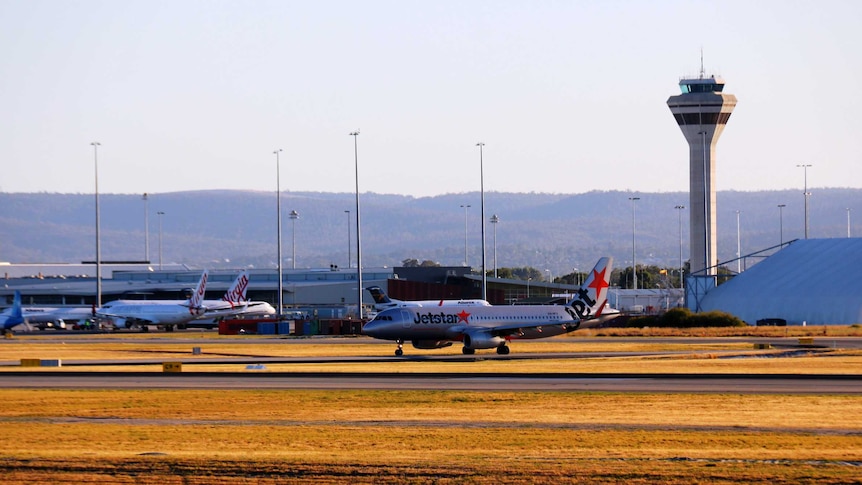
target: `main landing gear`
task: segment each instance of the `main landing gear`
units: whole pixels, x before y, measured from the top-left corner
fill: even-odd
[[[396,350],[395,351],[395,356],[399,357],[403,355],[403,346],[404,340],[400,339],[396,341],[398,346]]]
[[[510,351],[509,347],[504,344],[497,347],[496,346],[496,350],[497,354],[502,355],[508,355]],[[462,347],[462,354],[467,355],[474,355],[476,350],[472,348]]]

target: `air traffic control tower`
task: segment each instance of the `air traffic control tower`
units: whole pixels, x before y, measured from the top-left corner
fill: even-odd
[[[692,274],[714,275],[717,262],[717,250],[715,164],[715,151],[717,142],[737,102],[735,95],[723,93],[724,81],[714,76],[705,78],[702,71],[700,77],[693,79],[682,79],[679,83],[682,93],[669,98],[667,103],[689,145],[690,159],[690,258]]]

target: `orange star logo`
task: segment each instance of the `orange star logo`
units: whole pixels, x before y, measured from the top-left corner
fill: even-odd
[[[467,310],[462,310],[461,312],[456,315],[459,317],[459,323],[462,321],[466,323],[469,323],[468,318],[471,314],[467,312],[465,311]]]

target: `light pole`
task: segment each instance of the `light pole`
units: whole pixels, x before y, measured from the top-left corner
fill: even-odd
[[[686,207],[683,205],[676,205],[675,208],[678,212],[678,220],[679,242],[679,268],[680,288],[683,289],[683,272],[682,249],[682,242],[681,217],[682,211]]]
[[[100,144],[97,140],[91,143],[94,149],[95,197],[95,216],[96,260],[96,307],[101,308],[102,293],[101,270],[100,234],[100,209],[98,183],[98,158],[97,154]]]
[[[809,231],[809,198],[810,194],[807,188],[807,168],[811,167],[811,164],[801,164],[796,166],[803,168],[804,172],[804,235],[805,239],[808,239]]]
[[[351,241],[350,218],[350,210],[345,210],[347,217],[347,237],[348,245],[347,243],[348,251],[348,261],[347,268],[349,269],[351,266],[352,255],[351,252],[352,251],[351,246],[352,245]]]
[[[636,221],[635,212],[635,202],[641,199],[638,197],[631,197],[627,198],[632,202],[632,249],[633,283],[633,289],[637,290],[637,285],[636,262],[635,257],[636,253],[635,236]]]
[[[740,227],[740,211],[736,209],[737,231],[737,251],[736,255],[737,257],[737,274],[741,273],[741,250]]]
[[[780,233],[780,246],[783,246],[783,208],[786,207],[786,204],[780,204],[778,205],[779,211]]]
[[[702,166],[703,188],[704,192],[703,199],[703,218],[705,226],[705,230],[703,236],[704,263],[703,274],[708,275],[709,273],[708,268],[712,267],[712,261],[709,260],[711,239],[712,241],[711,230],[712,226],[710,216],[711,212],[709,207],[708,200],[710,193],[710,186],[708,180],[707,168],[707,163],[706,159],[707,147],[705,140],[708,131],[704,130],[697,133],[702,136]]]
[[[157,212],[159,224],[158,242],[159,260],[159,270],[162,271],[162,216],[166,213],[162,211]]]
[[[497,278],[497,225],[499,222],[499,218],[495,213],[490,220],[493,226],[493,236],[494,254],[493,252],[494,260],[494,278]]]
[[[144,192],[142,199],[144,202],[145,238],[145,261],[149,264],[149,234],[148,227],[149,229],[148,220],[148,194]]]
[[[459,206],[464,209],[464,225],[465,229],[464,244],[464,249],[465,255],[464,262],[464,266],[469,267],[468,260],[468,234],[467,213],[467,209],[471,207],[471,205],[463,205],[463,204]]]
[[[851,227],[850,218],[851,208],[846,208],[847,218],[847,238],[851,238]]]
[[[348,134],[354,137],[355,173],[355,181],[356,187],[355,202],[357,245],[357,284],[358,282],[357,293],[358,315],[360,322],[363,318],[362,298],[363,294],[361,253],[361,237],[359,187],[358,156],[358,141],[359,129]]]
[[[277,290],[277,310],[276,315],[279,321],[283,310],[283,277],[282,234],[282,216],[280,190],[280,154],[283,150],[279,148],[272,152],[276,155],[276,163],[277,175],[276,179],[277,185],[277,271],[278,275]]]
[[[482,141],[476,144],[480,149],[480,182],[481,202],[480,206],[481,226],[481,230],[482,258],[481,263],[482,285],[482,299],[487,301],[486,251],[485,222],[484,184],[483,155],[483,148],[485,144]]]
[[[295,234],[296,236],[295,227],[296,220],[300,216],[296,210],[292,210],[289,214],[289,218],[291,219],[292,223],[292,269],[296,269],[296,249]]]

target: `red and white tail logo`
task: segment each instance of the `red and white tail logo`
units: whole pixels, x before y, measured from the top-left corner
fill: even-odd
[[[222,298],[226,302],[230,303],[232,308],[237,303],[241,303],[247,301],[247,291],[249,283],[249,276],[247,270],[242,270]]]
[[[190,312],[194,312],[203,308],[203,303],[208,277],[208,271],[204,270],[202,274],[201,278],[195,291],[192,295],[189,301],[189,306]]]
[[[589,318],[594,318],[600,314],[607,299],[607,294],[610,284],[610,280],[612,269],[612,258],[608,257],[602,257],[597,263],[588,276],[584,284],[580,287],[576,296],[569,304],[577,318],[583,320]]]

